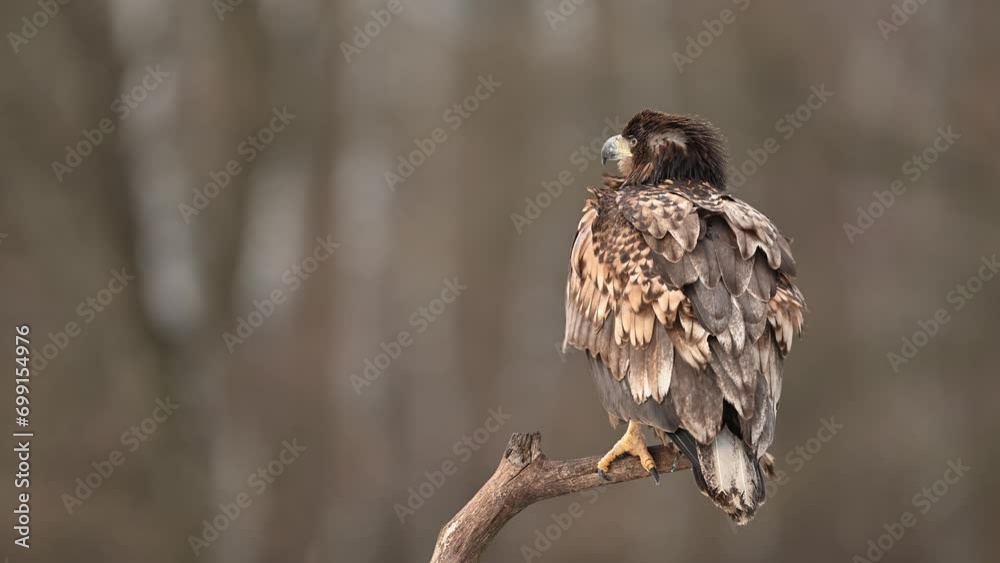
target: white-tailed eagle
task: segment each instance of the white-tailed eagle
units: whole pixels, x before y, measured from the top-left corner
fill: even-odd
[[[783,360],[802,327],[805,302],[793,281],[796,269],[789,242],[763,213],[726,192],[726,155],[723,138],[714,126],[699,118],[645,110],[632,118],[623,131],[606,142],[601,158],[618,162],[620,176],[605,176],[605,185],[590,190],[572,249],[566,293],[565,344],[586,352],[599,397],[613,424],[625,419],[629,430],[597,466],[602,478],[616,456],[635,454],[658,482],[655,466],[646,448],[642,428],[649,425],[665,443],[673,442],[692,462],[697,487],[739,524],[745,524],[765,501],[764,472],[768,467],[782,382]]]

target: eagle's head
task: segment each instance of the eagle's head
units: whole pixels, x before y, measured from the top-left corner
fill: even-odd
[[[664,113],[647,109],[635,115],[628,123],[622,133],[607,140],[602,149],[602,163],[612,160],[618,161],[618,168],[628,184],[658,185],[665,180],[689,180],[706,182],[720,189],[726,189],[726,159],[725,142],[721,134],[711,123],[698,117]]]

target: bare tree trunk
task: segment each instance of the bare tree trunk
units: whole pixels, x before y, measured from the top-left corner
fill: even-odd
[[[635,457],[630,456],[616,461],[608,475],[610,481],[603,481],[594,470],[601,456],[564,461],[548,460],[541,451],[541,437],[539,433],[516,434],[511,439],[495,473],[453,519],[443,526],[438,538],[431,563],[464,563],[477,561],[488,545],[510,519],[531,504],[546,499],[575,493],[594,488],[649,477],[648,473]],[[690,461],[674,448],[659,446],[649,449],[658,468],[664,472],[691,468]]]

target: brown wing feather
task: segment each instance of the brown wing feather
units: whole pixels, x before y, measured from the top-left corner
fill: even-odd
[[[640,421],[665,431],[676,431],[678,423],[702,443],[711,443],[721,424],[724,400],[734,405],[746,430],[742,439],[762,454],[773,439],[774,417],[780,392],[781,358],[790,349],[793,336],[801,331],[804,300],[791,281],[795,266],[787,239],[759,211],[707,185],[620,186],[620,181],[610,178],[587,199],[572,250],[566,302],[567,319],[565,344],[589,352],[595,367],[594,375],[605,407],[612,417]]]

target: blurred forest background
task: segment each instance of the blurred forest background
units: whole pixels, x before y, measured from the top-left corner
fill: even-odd
[[[873,561],[995,561],[1000,487],[990,468],[1000,460],[997,368],[1000,289],[983,263],[1000,250],[996,23],[1000,6],[984,2],[715,0],[709,2],[511,1],[134,0],[94,1],[5,0],[0,7],[7,44],[0,51],[0,291],[4,365],[12,366],[14,326],[32,328],[32,549],[16,548],[10,522],[3,551],[10,561],[218,562],[427,561],[439,529],[492,474],[511,432],[541,431],[547,456],[570,458],[604,453],[622,433],[609,427],[580,353],[560,354],[567,256],[587,187],[601,180],[596,148],[643,107],[707,116],[727,134],[734,165],[748,178],[735,190],[792,236],[809,310],[806,333],[789,358],[773,454],[786,475],[752,525],[737,531],[697,491],[689,474],[607,487],[596,497],[557,498],[532,506],[512,521],[487,551],[485,561]],[[14,455],[8,446],[0,501],[12,523]],[[916,519],[901,538],[880,539],[907,511]],[[574,501],[584,508],[565,530],[551,527]],[[972,468],[954,483],[941,480],[957,460]],[[0,396],[7,413],[15,387],[11,375]],[[949,320],[932,329],[939,309]]]

